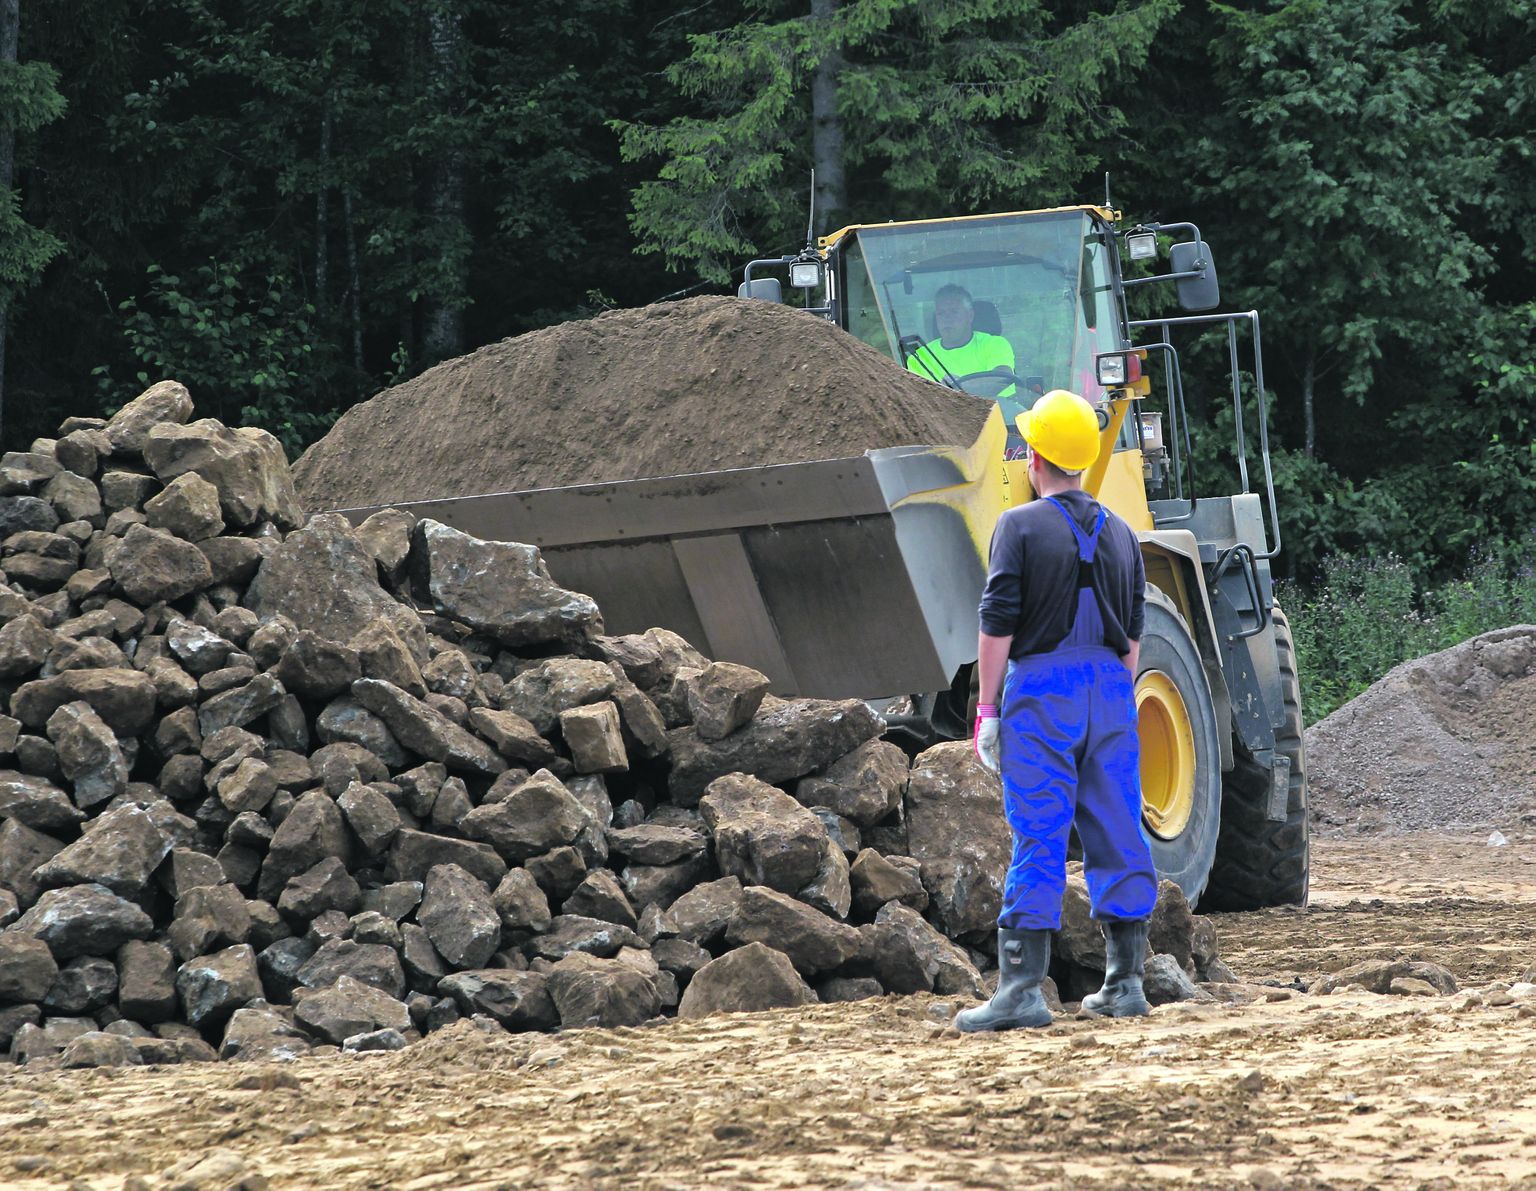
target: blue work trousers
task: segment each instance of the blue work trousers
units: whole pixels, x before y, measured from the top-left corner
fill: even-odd
[[[1013,833],[1013,857],[1006,877],[999,926],[1010,929],[1057,929],[1060,923],[1069,835],[1075,820],[1084,855],[1084,869],[1094,919],[1135,921],[1150,917],[1156,898],[1156,874],[1142,825],[1138,743],[1132,676],[1114,651],[1105,646],[1071,645],[1009,663],[1001,713],[1001,772],[1006,816]]]

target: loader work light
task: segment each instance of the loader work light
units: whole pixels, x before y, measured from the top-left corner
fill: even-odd
[[[821,285],[822,271],[822,264],[817,261],[798,261],[790,265],[790,283],[793,288],[812,289],[817,288]]]
[[[1096,378],[1100,386],[1107,388],[1118,388],[1130,385],[1141,379],[1142,373],[1140,356],[1134,352],[1118,352],[1096,356]]]
[[[1143,230],[1132,230],[1126,234],[1125,240],[1130,260],[1142,260],[1155,259],[1158,255],[1157,237],[1155,232]]]

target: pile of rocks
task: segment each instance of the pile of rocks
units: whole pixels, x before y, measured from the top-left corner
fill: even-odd
[[[71,418],[53,439],[0,459],[0,761],[0,886],[0,1044],[16,1061],[71,1065],[297,1056],[317,1046],[396,1047],[464,1015],[484,1015],[513,1030],[640,1023],[659,1017],[918,991],[978,995],[990,936],[1009,844],[994,785],[962,744],[937,746],[910,763],[865,703],[774,699],[760,673],[704,658],[672,632],[608,638],[592,600],[552,584],[533,547],[485,541],[390,510],[354,527],[335,515],[304,520],[280,446],[264,432],[195,421],[186,389],[166,381],[108,420]],[[1102,944],[1073,899],[1057,973],[1069,997],[1103,970]],[[1209,976],[1215,949],[1173,899],[1162,944],[1182,974]]]

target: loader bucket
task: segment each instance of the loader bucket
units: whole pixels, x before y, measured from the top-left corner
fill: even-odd
[[[747,664],[765,673],[779,695],[873,698],[946,689],[960,666],[975,659],[978,605],[991,526],[1008,502],[1000,460],[1007,432],[997,408],[970,447],[916,446],[881,449],[855,457],[630,481],[432,500],[396,506],[484,539],[536,544],[556,582],[595,597],[610,635],[636,633],[656,625],[673,630],[712,658]],[[379,508],[339,510],[356,524]]]

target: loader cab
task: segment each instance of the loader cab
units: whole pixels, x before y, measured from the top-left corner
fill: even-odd
[[[1064,387],[1099,402],[1105,392],[1095,376],[1095,356],[1128,346],[1116,302],[1113,232],[1098,208],[1070,208],[1048,211],[858,226],[843,229],[821,240],[828,267],[829,316],[854,335],[916,373],[955,388],[998,401],[1008,425],[1044,391]],[[973,305],[975,333],[1000,336],[1013,350],[1012,374],[952,374],[925,349],[939,338],[935,307],[941,291],[963,288]]]

